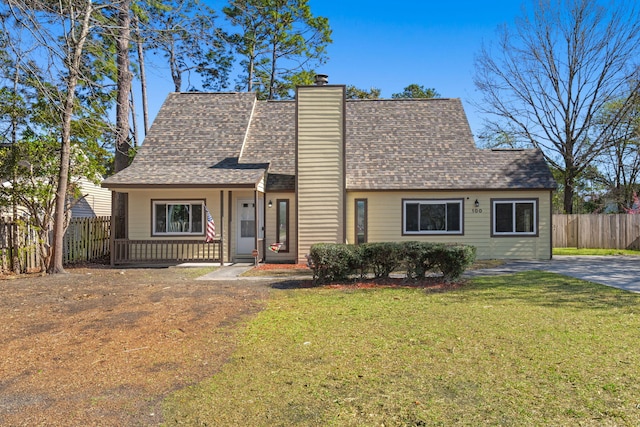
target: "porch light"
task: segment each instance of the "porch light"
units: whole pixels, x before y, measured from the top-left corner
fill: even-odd
[[[268,208],[272,208],[273,204],[271,200],[269,200],[268,203]]]
[[[480,205],[480,204],[477,198],[474,203],[474,205],[477,209]]]

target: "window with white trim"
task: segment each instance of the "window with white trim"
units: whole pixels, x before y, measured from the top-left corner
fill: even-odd
[[[462,200],[403,200],[403,234],[409,235],[432,234],[462,234],[463,227],[462,224]]]
[[[531,200],[492,200],[492,234],[497,236],[502,235],[528,235],[533,236],[537,235],[537,200],[533,199]]]
[[[153,235],[204,235],[204,201],[153,201],[153,216],[152,220],[153,226]]]

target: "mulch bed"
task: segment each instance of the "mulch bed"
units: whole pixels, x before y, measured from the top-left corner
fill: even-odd
[[[429,277],[424,279],[415,281],[404,278],[391,278],[358,280],[327,284],[323,285],[315,285],[312,280],[305,280],[299,281],[297,287],[302,288],[316,287],[320,286],[331,289],[359,289],[382,288],[422,288],[431,291],[446,291],[459,288],[464,285],[465,281],[451,282],[445,282],[441,276]],[[301,270],[310,270],[306,264],[261,264],[254,269],[262,271],[278,271]]]

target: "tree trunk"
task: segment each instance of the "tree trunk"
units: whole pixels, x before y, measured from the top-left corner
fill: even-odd
[[[565,175],[564,184],[564,194],[563,205],[565,214],[573,214],[573,206],[574,192],[575,180],[573,176]]]
[[[136,112],[134,92],[130,84],[130,97],[129,108],[131,121],[132,135],[132,145],[133,149],[139,145],[138,138],[138,123],[136,117]]]
[[[13,159],[13,164],[12,168],[13,174],[13,180],[12,185],[15,185],[17,178],[17,171],[18,155],[16,151],[18,139],[18,124],[16,115],[13,113],[11,120],[11,139]],[[12,235],[11,242],[12,249],[11,254],[11,268],[14,273],[17,274],[21,273],[20,259],[18,255],[18,250],[20,243],[19,234],[15,227]],[[17,223],[18,211],[18,205],[15,187],[12,187],[11,191],[12,199],[12,220],[14,224]],[[16,66],[13,83],[13,93],[17,95],[20,75],[20,66],[17,59],[15,66]]]
[[[274,99],[274,89],[276,78],[276,60],[277,48],[275,40],[272,47],[271,71],[269,87],[269,92],[268,99],[270,100]]]
[[[134,29],[136,36],[137,53],[138,57],[138,63],[140,71],[140,79],[142,98],[144,137],[148,133],[149,125],[147,95],[147,89],[143,41],[140,32],[138,17],[134,15],[132,23],[133,23]]]
[[[129,53],[130,31],[131,23],[130,12],[131,0],[124,0],[120,5],[118,20],[119,24],[119,31],[117,43],[117,94],[116,117],[116,149],[114,163],[114,171],[118,172],[126,168],[129,164],[129,154],[130,148],[129,137],[130,133],[129,120],[129,97],[131,89],[132,74],[130,70]],[[125,195],[121,193],[115,193],[114,201],[115,205],[116,222],[119,223],[125,220],[126,216],[126,206]],[[118,238],[127,237],[118,235]]]
[[[71,37],[67,37],[73,45],[69,47],[71,58],[67,58],[68,64],[68,72],[66,89],[67,91],[64,103],[59,177],[56,194],[53,236],[52,254],[48,270],[49,274],[58,273],[64,273],[63,260],[63,240],[65,229],[66,201],[70,164],[71,126],[74,107],[75,94],[80,72],[80,65],[83,48],[89,33],[90,21],[93,10],[93,6],[90,0],[86,5],[79,35],[76,39],[73,26],[71,30]]]

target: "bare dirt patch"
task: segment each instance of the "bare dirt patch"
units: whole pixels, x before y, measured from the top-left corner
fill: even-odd
[[[268,295],[268,286],[247,280],[228,282],[194,280],[196,276],[187,269],[119,269],[83,267],[68,270],[69,274],[0,281],[0,425],[18,426],[49,425],[63,426],[156,425],[162,422],[160,408],[161,401],[168,393],[196,382],[216,372],[233,351],[235,325],[246,316],[261,310]]]

